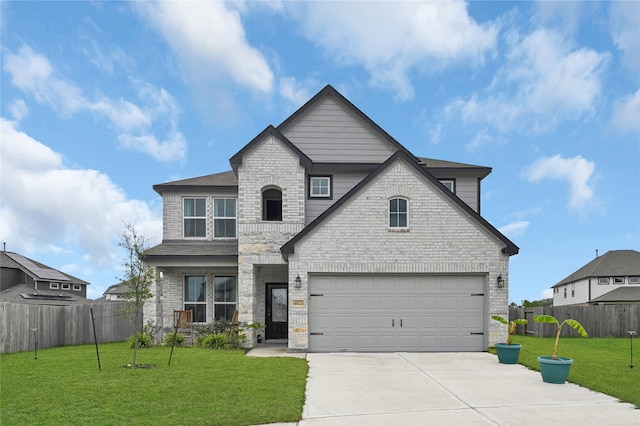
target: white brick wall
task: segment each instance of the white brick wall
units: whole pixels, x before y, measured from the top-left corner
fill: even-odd
[[[377,177],[353,199],[341,207],[339,211],[296,245],[294,254],[289,256],[289,278],[291,283],[298,273],[303,278],[303,287],[299,290],[292,289],[291,298],[307,298],[307,273],[441,273],[446,274],[469,273],[486,275],[488,286],[485,298],[488,302],[489,314],[486,319],[489,332],[488,340],[489,346],[506,338],[506,329],[500,323],[488,320],[492,314],[507,316],[508,293],[506,288],[497,289],[496,279],[499,274],[508,282],[508,257],[500,252],[504,245],[487,231],[482,229],[446,197],[442,195],[404,162],[400,161]],[[289,348],[303,350],[307,348],[308,315],[307,302],[303,308],[290,309]],[[394,196],[400,196],[409,198],[409,231],[388,230],[388,199]]]
[[[277,139],[268,137],[243,156],[242,164],[238,170],[239,199],[238,204],[238,232],[239,254],[238,262],[239,308],[239,320],[247,322],[264,321],[264,281],[258,278],[258,265],[265,265],[269,264],[286,265],[279,248],[300,231],[304,225],[305,197],[305,171],[300,165],[299,157]],[[268,222],[262,220],[262,190],[266,187],[278,187],[282,192],[282,222]]]

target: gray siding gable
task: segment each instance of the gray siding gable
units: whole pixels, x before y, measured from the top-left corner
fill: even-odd
[[[295,244],[310,233],[326,219],[329,217],[352,197],[354,196],[379,174],[398,160],[403,160],[410,165],[434,185],[434,187],[441,191],[463,210],[469,217],[487,230],[505,244],[502,252],[510,256],[519,253],[519,248],[505,236],[460,199],[454,194],[447,189],[432,175],[412,156],[400,151],[398,151],[378,168],[348,192],[345,196],[340,199],[325,211],[293,238],[281,247],[282,254],[286,255],[294,253]]]
[[[336,163],[382,163],[386,160],[395,152],[399,150],[411,155],[404,147],[331,86],[326,87],[277,127],[281,132],[315,162]]]

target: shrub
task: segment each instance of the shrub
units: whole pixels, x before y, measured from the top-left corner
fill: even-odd
[[[175,335],[175,346],[174,344],[174,335],[175,334],[171,333],[170,334],[166,334],[163,338],[163,344],[164,344],[168,346],[174,345],[175,347],[186,347],[185,335],[182,333],[176,333]]]
[[[200,336],[197,340],[197,344],[199,347],[213,349],[226,349],[229,345],[229,338],[228,334],[222,333],[215,333],[205,336]]]
[[[149,335],[145,333],[137,333],[138,339],[138,348],[147,348],[153,346],[153,338]],[[133,334],[127,339],[128,345],[131,349],[135,348],[136,334]]]

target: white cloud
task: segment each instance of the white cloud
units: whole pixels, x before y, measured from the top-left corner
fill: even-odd
[[[28,115],[29,111],[28,107],[23,99],[18,99],[12,103],[9,107],[9,111],[13,117],[14,121],[19,122]]]
[[[31,95],[40,103],[48,105],[52,109],[66,118],[82,112],[90,112],[100,118],[105,118],[119,134],[117,139],[128,141],[132,138],[148,141],[156,140],[153,127],[157,125],[163,126],[168,123],[167,142],[155,144],[142,144],[148,149],[140,149],[140,144],[125,143],[123,147],[129,147],[148,154],[160,161],[182,161],[185,157],[187,144],[178,129],[179,109],[174,99],[164,90],[143,82],[135,81],[139,96],[144,103],[142,107],[123,99],[112,99],[99,93],[94,100],[89,99],[77,85],[58,76],[47,58],[41,54],[34,52],[29,46],[22,46],[17,53],[7,52],[4,58],[3,68],[11,77],[12,84]],[[18,116],[14,113],[14,118],[19,118],[19,113],[17,109]],[[161,151],[167,148],[167,152]]]
[[[592,180],[595,170],[595,163],[589,161],[578,155],[574,157],[564,158],[559,155],[552,157],[544,157],[539,159],[523,172],[523,176],[531,182],[536,183],[542,180],[547,179],[564,181],[569,184],[571,192],[569,202],[570,207],[576,209],[581,209],[587,207],[594,202],[594,193]]]
[[[467,99],[454,99],[444,109],[444,117],[448,122],[461,120],[468,125],[477,124],[487,124],[501,132],[508,132],[516,130],[542,132],[552,130],[561,122],[567,120],[577,120],[593,114],[602,89],[602,75],[610,57],[608,53],[601,53],[585,48],[576,48],[556,32],[547,30],[537,30],[523,38],[516,34],[509,34],[508,39],[509,49],[506,55],[507,62],[497,73],[492,83],[482,92],[476,92]]]
[[[414,89],[408,74],[415,70],[437,71],[454,63],[479,63],[496,47],[497,26],[493,23],[479,24],[469,16],[466,3],[461,1],[446,2],[340,2],[338,11],[334,2],[308,2],[296,4],[290,11],[299,22],[308,39],[322,47],[333,58],[346,65],[354,64],[363,66],[371,75],[370,83],[374,86],[393,90],[400,101],[414,98]]]
[[[298,108],[308,101],[312,97],[310,90],[316,86],[316,81],[309,81],[302,83],[297,81],[295,77],[285,77],[280,80],[280,95],[291,103],[294,108]]]
[[[612,120],[615,127],[622,133],[630,133],[640,137],[640,88],[635,93],[626,97],[615,104],[613,110]]]
[[[506,235],[511,237],[521,235],[522,235],[531,223],[528,221],[515,221],[504,226],[499,229],[500,232]]]
[[[228,8],[227,4],[221,1],[209,2],[167,2],[134,2],[134,6],[142,18],[153,26],[165,39],[179,58],[184,68],[192,78],[208,81],[213,76],[224,76],[247,88],[261,92],[270,92],[273,86],[274,76],[264,56],[254,47],[248,43],[239,12]],[[241,8],[242,4],[234,5]]]
[[[609,28],[611,36],[617,48],[623,52],[624,56],[624,63],[635,73],[640,70],[640,2],[636,1],[615,1],[610,3],[609,10]]]
[[[122,188],[117,187],[108,176],[95,170],[64,168],[62,155],[17,129],[14,122],[0,118],[0,137],[2,141],[0,161],[3,185],[2,190],[3,201],[0,210],[2,240],[10,242],[13,251],[28,253],[40,251],[62,252],[78,246],[88,264],[112,267],[112,261],[116,260],[117,243],[123,228],[123,222],[131,223],[143,230],[156,241],[161,241],[162,229],[161,213],[152,211],[144,201],[128,199]]]

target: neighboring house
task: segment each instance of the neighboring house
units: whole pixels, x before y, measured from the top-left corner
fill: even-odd
[[[87,302],[86,295],[88,282],[82,280],[16,253],[4,251],[0,253],[0,266],[1,271],[0,284],[1,294],[0,301],[18,303],[39,304],[67,305]]]
[[[237,309],[240,322],[266,323],[265,341],[285,339],[290,351],[481,351],[506,338],[506,328],[489,317],[494,314],[508,316],[509,257],[518,253],[518,247],[480,216],[480,184],[491,168],[416,157],[329,85],[277,127],[269,126],[230,159],[231,171],[156,185],[153,189],[163,197],[163,243],[146,251],[145,263],[156,268],[155,297],[145,305],[145,322],[151,318],[167,332],[171,329],[174,310],[193,310],[195,323],[209,323],[220,317],[230,319]],[[249,334],[248,347],[256,344],[256,334]]]
[[[635,303],[640,302],[640,252],[632,250],[612,250],[594,259],[570,275],[553,286],[553,306],[574,305],[592,303]]]
[[[103,293],[103,297],[105,301],[125,301],[125,295],[129,290],[129,286],[124,282],[112,285]]]

